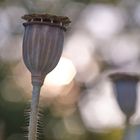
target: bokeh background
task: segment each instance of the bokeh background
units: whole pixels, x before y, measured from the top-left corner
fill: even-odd
[[[108,77],[109,73],[120,72],[125,72],[139,75],[140,71],[140,0],[0,0],[0,140],[24,140],[27,134],[26,130],[28,118],[24,117],[26,113],[26,109],[30,103],[32,89],[30,75],[23,62],[22,57],[22,42],[24,30],[22,23],[24,22],[21,18],[24,14],[33,13],[47,13],[68,16],[72,22],[65,35],[64,49],[62,56],[58,65],[46,78],[41,92],[40,105],[43,117],[42,116],[43,137],[40,139],[49,140],[122,140],[124,136],[125,122],[125,116],[120,109],[115,97],[112,83]],[[140,140],[140,112],[139,89],[139,83],[137,89],[138,96],[136,110],[130,121],[132,129],[127,135],[127,140]],[[125,97],[124,101],[130,99]]]

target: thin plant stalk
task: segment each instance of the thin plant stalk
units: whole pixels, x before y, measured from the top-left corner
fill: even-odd
[[[135,140],[136,139],[135,136],[134,131],[136,130],[132,127],[134,126],[131,126],[130,122],[130,118],[128,116],[126,119],[125,126],[123,134],[122,140]]]
[[[39,99],[41,86],[33,86],[32,98],[31,107],[30,117],[29,124],[29,131],[28,140],[37,140],[37,130],[38,116],[38,111]]]
[[[129,132],[130,126],[131,128],[129,120],[131,118],[127,117],[126,118],[125,123],[125,127],[123,131],[123,135],[122,140],[126,140]]]

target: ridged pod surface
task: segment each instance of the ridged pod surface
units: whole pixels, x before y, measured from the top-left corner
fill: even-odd
[[[40,16],[33,15],[29,17],[27,15],[23,17],[23,18],[29,21],[23,24],[25,28],[23,43],[23,56],[24,62],[27,67],[31,73],[32,77],[32,84],[35,85],[42,85],[45,77],[48,73],[54,69],[58,62],[62,53],[64,36],[65,27],[64,26],[67,22],[68,24],[68,18],[64,17],[57,18],[52,16],[53,17],[46,18],[49,16],[43,15],[38,15]]]
[[[46,75],[47,74],[54,69],[58,62],[60,58],[62,52],[63,46],[63,41],[64,37],[62,28],[43,25],[32,23],[34,24],[26,24],[25,27],[25,33],[23,43],[23,58],[25,63],[27,67],[30,71],[32,75],[32,83],[35,84],[43,84],[43,81]]]

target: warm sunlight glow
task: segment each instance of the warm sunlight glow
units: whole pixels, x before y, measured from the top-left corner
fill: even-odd
[[[47,76],[45,80],[45,82],[48,86],[48,84],[50,85],[54,85],[58,86],[67,85],[72,81],[76,73],[76,70],[71,60],[68,59],[64,57],[61,57],[61,58],[56,68],[49,74]]]

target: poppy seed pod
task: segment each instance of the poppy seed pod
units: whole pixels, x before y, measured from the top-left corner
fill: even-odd
[[[23,24],[25,28],[25,30],[23,42],[23,56],[24,62],[27,67],[31,73],[32,79],[32,83],[33,87],[32,96],[31,109],[29,113],[30,116],[29,121],[29,126],[28,130],[29,130],[28,136],[28,140],[37,140],[38,136],[38,132],[40,131],[39,124],[39,119],[38,121],[39,116],[38,107],[39,103],[39,99],[41,87],[47,74],[54,69],[58,62],[61,56],[62,50],[63,49],[64,31],[66,31],[67,26],[70,22],[69,18],[65,17],[51,15],[45,14],[32,14],[30,15],[26,15],[22,17],[23,19],[27,20],[27,22]]]
[[[64,36],[64,30],[65,32],[67,26],[70,22],[69,18],[65,17],[51,15],[45,14],[38,14],[40,15],[34,14],[30,14],[32,15],[26,15],[22,17],[23,19],[27,20],[27,22],[23,24],[25,28],[23,43],[23,55],[24,63],[31,73],[32,77],[32,84],[35,85],[42,85],[44,81],[45,76],[51,71],[54,69],[58,62],[62,53]]]
[[[126,116],[126,117],[128,120],[125,121],[129,121],[129,119],[135,112],[136,108],[137,94],[137,85],[139,81],[139,77],[136,75],[131,75],[124,73],[116,73],[111,75],[110,76],[111,80],[112,80],[115,93],[117,101],[121,109]]]

